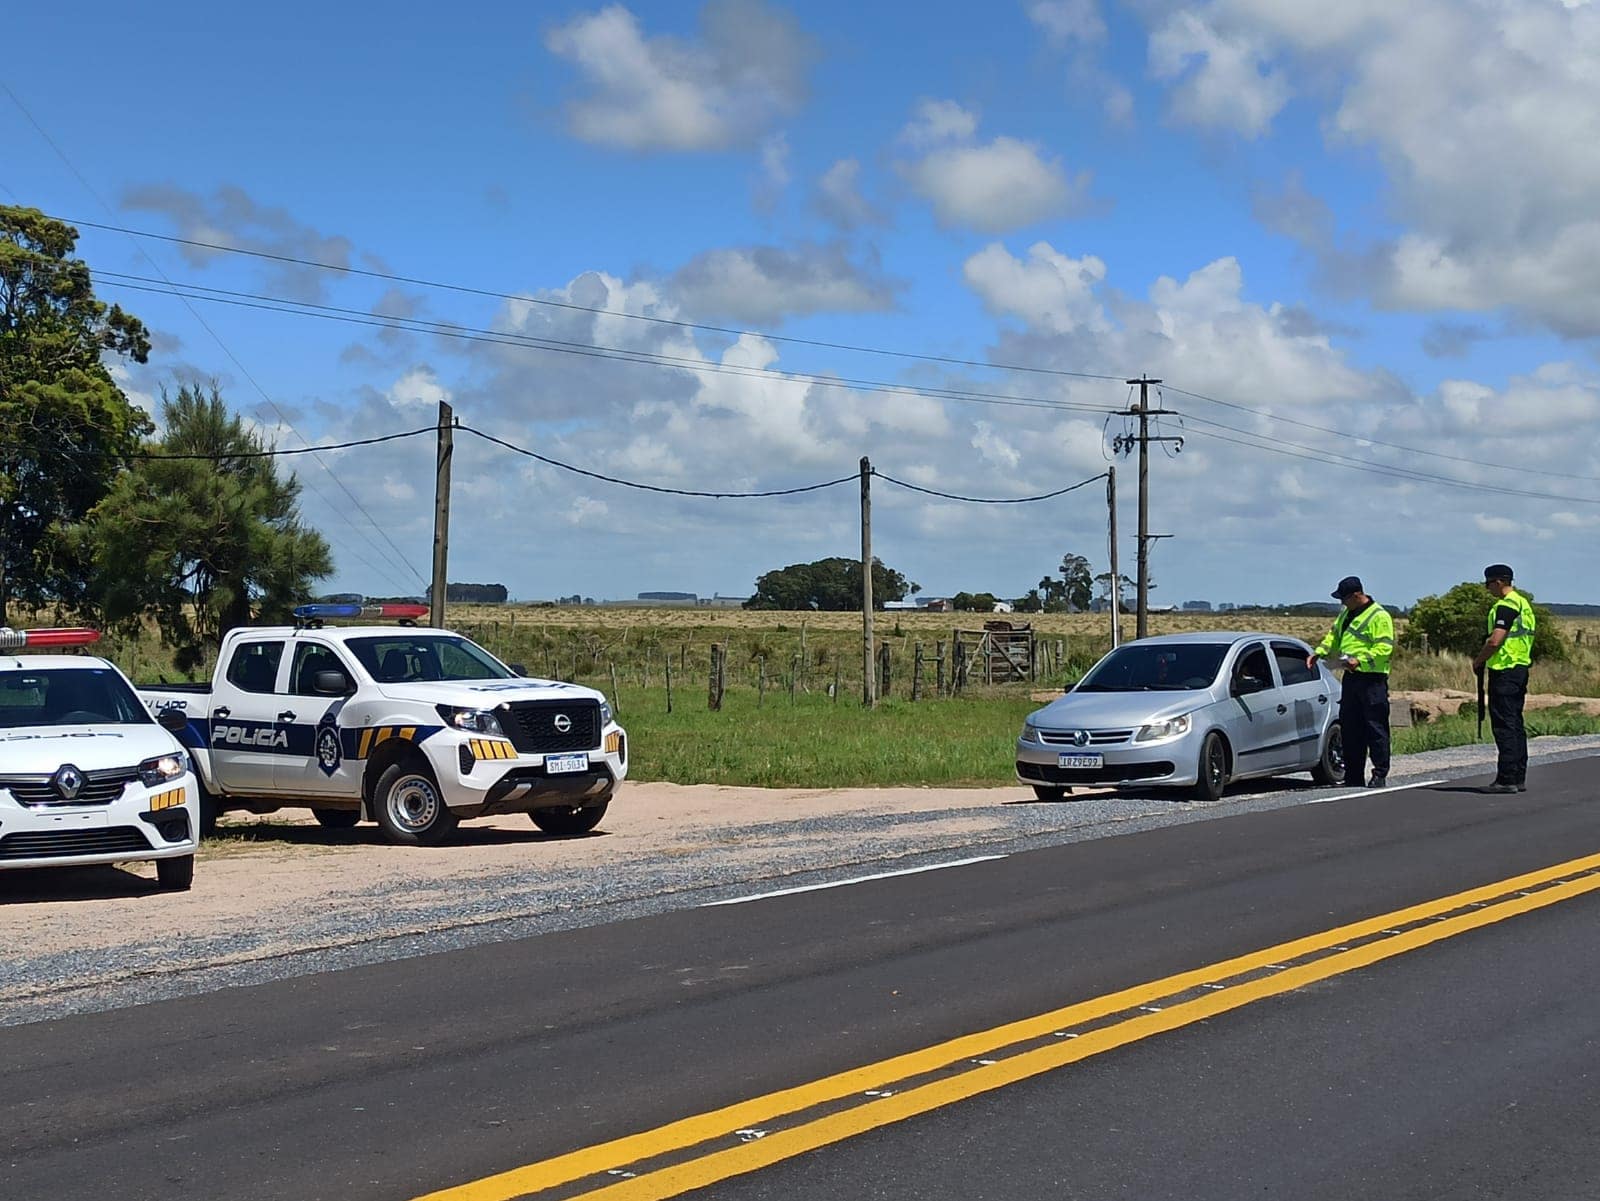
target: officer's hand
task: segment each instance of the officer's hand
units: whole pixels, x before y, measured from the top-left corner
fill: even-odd
[[[1316,656],[1314,654],[1306,658],[1306,668],[1314,670],[1316,666],[1317,660]]]

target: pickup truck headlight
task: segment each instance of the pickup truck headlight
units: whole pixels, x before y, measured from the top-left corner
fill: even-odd
[[[600,708],[600,723],[602,730],[613,722],[613,712],[611,706],[606,702],[602,702]]]
[[[441,704],[436,707],[446,724],[456,729],[484,735],[503,735],[503,730],[497,717],[492,711],[468,708],[460,708]]]
[[[1187,714],[1142,726],[1136,734],[1134,741],[1142,743],[1161,741],[1188,734],[1192,726],[1191,716]]]
[[[168,783],[181,777],[190,769],[188,755],[180,750],[147,760],[139,764],[138,772],[141,783],[153,787]]]

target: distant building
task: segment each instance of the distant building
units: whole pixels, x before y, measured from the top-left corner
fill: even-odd
[[[923,607],[929,612],[937,612],[941,613],[951,611],[951,603],[949,598],[929,598]]]
[[[1010,613],[1014,612],[1014,607],[1011,602],[1003,601],[996,601],[991,612],[998,613]]]
[[[918,602],[914,600],[890,600],[884,602],[883,608],[886,610],[891,610],[914,611],[919,607]]]
[[[1211,612],[1213,607],[1211,602],[1207,600],[1191,600],[1183,603],[1181,607],[1184,611],[1205,612]]]
[[[724,596],[720,594],[715,594],[710,598],[702,598],[696,603],[700,607],[723,608],[736,608],[741,607],[751,598],[747,596],[739,597]]]
[[[697,594],[690,592],[662,591],[650,591],[637,594],[637,599],[641,601],[660,603],[685,603],[692,604],[697,602],[698,598]]]

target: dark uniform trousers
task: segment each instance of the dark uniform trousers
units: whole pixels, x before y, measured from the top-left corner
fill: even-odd
[[[1390,743],[1388,674],[1348,670],[1343,674],[1340,709],[1346,784],[1363,784],[1364,765],[1370,755],[1374,775],[1387,776],[1390,766]]]
[[[1487,696],[1489,716],[1498,754],[1496,783],[1519,785],[1525,783],[1528,758],[1526,733],[1524,721],[1524,705],[1529,675],[1527,665],[1487,671]]]

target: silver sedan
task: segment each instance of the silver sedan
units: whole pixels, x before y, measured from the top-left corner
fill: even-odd
[[[1195,633],[1147,638],[1122,645],[1102,658],[1067,694],[1028,717],[1016,745],[1016,774],[1043,800],[1061,799],[1075,785],[1115,783],[1190,788],[1197,799],[1217,800],[1229,781],[1308,770],[1321,785],[1343,780],[1342,744],[1337,719],[1340,685],[1324,664],[1306,667],[1313,650],[1297,638],[1261,633]]]

